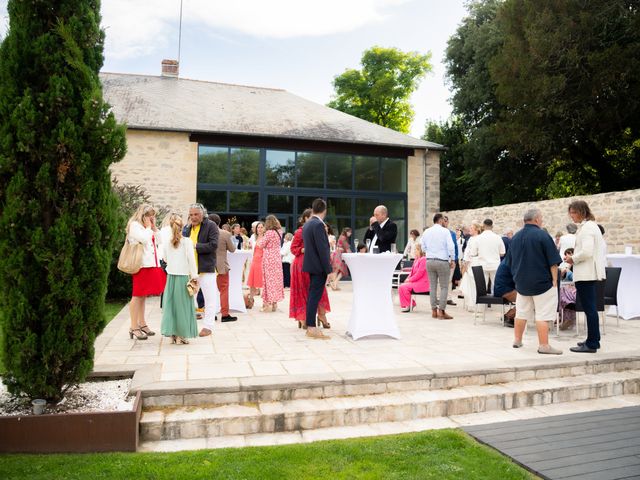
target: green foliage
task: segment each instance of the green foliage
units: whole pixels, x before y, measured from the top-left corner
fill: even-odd
[[[459,430],[438,430],[419,433],[344,440],[315,442],[311,445],[304,444],[279,446],[190,451],[174,453],[133,453],[54,455],[0,455],[0,478],[28,478],[33,480],[78,479],[94,478],[107,479],[136,479],[173,480],[186,479],[193,480],[218,478],[230,480],[235,479],[287,480],[336,479],[441,480],[510,479],[534,480],[534,476],[494,450],[478,443]]]
[[[424,55],[417,52],[403,52],[394,48],[384,48],[375,46],[364,52],[361,60],[362,70],[350,69],[334,78],[335,98],[327,104],[330,107],[366,120],[408,134],[414,116],[414,112],[408,99],[418,86],[420,81],[432,68],[430,63],[431,53]]]
[[[637,2],[623,0],[584,2],[580,0],[479,0],[468,4],[469,13],[448,43],[446,54],[447,73],[453,92],[453,111],[464,132],[464,145],[460,156],[466,178],[475,182],[467,192],[471,207],[528,201],[553,197],[637,188],[640,184],[640,156],[637,144],[640,133],[640,19]],[[447,197],[442,199],[443,204],[453,201]]]
[[[507,0],[495,20],[504,37],[504,43],[490,63],[491,78],[495,81],[497,97],[504,106],[496,126],[498,136],[514,152],[535,157],[556,175],[558,164],[572,178],[573,194],[585,189],[591,192],[621,190],[640,186],[640,156],[615,153],[628,149],[640,136],[640,11],[638,2],[623,0]]]
[[[118,227],[115,234],[116,239],[111,254],[110,269],[108,279],[107,298],[112,299],[125,299],[131,297],[132,285],[131,276],[123,273],[117,269],[118,258],[126,237],[126,227],[128,220],[134,213],[140,204],[147,203],[152,203],[149,194],[143,186],[136,185],[121,184],[114,178],[112,188],[118,200],[117,219],[117,223]],[[164,217],[169,211],[168,207],[156,207],[157,224],[160,225]]]
[[[3,313],[3,349],[6,374],[3,379],[11,392],[55,400],[60,399],[66,388],[83,380],[92,368],[95,338],[105,325],[103,316],[106,282],[117,224],[116,201],[111,189],[109,165],[123,157],[126,148],[124,127],[117,125],[108,105],[104,103],[98,73],[102,65],[104,33],[100,29],[99,1],[44,0],[29,2],[11,0],[8,4],[10,29],[0,48],[0,286],[0,309]]]

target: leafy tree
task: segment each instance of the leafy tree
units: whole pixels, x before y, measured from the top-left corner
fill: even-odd
[[[497,98],[504,106],[496,126],[497,135],[514,152],[532,156],[547,167],[549,176],[561,180],[569,174],[572,181],[564,186],[574,185],[578,190],[565,190],[552,182],[546,193],[580,193],[585,189],[591,192],[618,190],[637,187],[640,183],[640,157],[632,145],[640,136],[640,5],[637,1],[621,0],[507,0],[500,9],[497,19],[498,28],[503,34],[503,44],[490,63],[491,78],[495,81]]]
[[[330,107],[366,120],[408,134],[414,116],[414,112],[408,99],[418,86],[420,81],[432,68],[430,63],[431,53],[423,54],[416,52],[403,52],[394,48],[384,48],[375,46],[364,52],[361,60],[362,70],[350,69],[334,78],[335,98],[328,103]]]
[[[440,177],[445,187],[441,194],[442,205],[457,205],[463,202],[466,208],[471,208],[530,200],[534,198],[540,175],[540,169],[533,158],[525,156],[515,157],[507,145],[498,141],[495,125],[504,107],[496,97],[496,86],[490,75],[489,64],[502,46],[502,33],[495,22],[502,0],[485,0],[468,4],[469,15],[465,17],[454,35],[449,39],[445,57],[448,78],[453,92],[452,102],[456,128],[460,132],[449,139],[462,141],[463,145],[444,143],[450,150],[445,156],[456,155],[463,166],[463,172],[450,177],[446,169]],[[464,186],[461,191],[454,188],[460,184]],[[445,132],[452,127],[444,125]],[[427,131],[427,138],[432,139]],[[448,186],[449,181],[455,182]]]
[[[124,127],[118,126],[108,106],[104,103],[98,73],[102,65],[104,33],[100,28],[100,2],[96,0],[41,0],[30,2],[10,0],[8,4],[10,23],[8,33],[0,47],[0,286],[0,307],[2,311],[4,335],[2,349],[6,373],[3,379],[11,392],[58,401],[67,388],[83,380],[93,367],[94,339],[104,326],[103,308],[116,228],[116,199],[111,188],[109,165],[123,157],[126,149]]]

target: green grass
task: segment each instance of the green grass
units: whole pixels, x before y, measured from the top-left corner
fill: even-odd
[[[126,304],[126,301],[107,301],[105,305],[104,315],[106,324],[108,324],[120,311]],[[0,376],[4,371],[4,365],[0,354]],[[2,322],[0,318],[0,343],[1,345],[3,335],[2,328]],[[0,315],[2,315],[1,311]]]
[[[531,479],[535,477],[492,449],[478,443],[459,430],[439,430],[413,434],[268,447],[256,447],[237,449],[206,450],[172,453],[161,453],[37,455],[0,455],[0,478],[7,479],[121,479],[125,478],[134,479],[292,479],[385,479],[456,479]]]

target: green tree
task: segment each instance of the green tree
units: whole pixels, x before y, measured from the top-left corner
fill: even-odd
[[[384,48],[375,46],[364,52],[361,60],[362,70],[350,69],[334,78],[335,98],[328,103],[330,107],[360,118],[408,134],[414,116],[414,112],[408,99],[418,86],[420,81],[432,68],[430,63],[431,53],[423,54],[416,52],[403,52],[394,48]]]
[[[30,2],[9,0],[8,7],[10,21],[8,33],[0,46],[0,286],[0,305],[3,321],[2,350],[6,373],[3,379],[11,392],[58,401],[67,388],[83,380],[92,369],[95,337],[104,327],[103,309],[116,225],[116,200],[111,187],[109,165],[123,157],[126,148],[124,127],[118,126],[108,106],[104,103],[98,73],[102,65],[104,33],[100,28],[100,2],[96,0],[41,0]]]
[[[450,139],[464,138],[463,144],[459,150],[453,147],[459,144],[443,143],[450,148],[452,154],[457,155],[464,166],[464,172],[454,175],[456,184],[461,183],[465,188],[461,191],[447,187],[447,182],[451,181],[446,170],[441,178],[446,188],[441,195],[442,205],[458,204],[461,200],[467,208],[471,208],[531,200],[535,197],[541,171],[534,158],[525,156],[517,157],[511,152],[508,145],[497,140],[495,125],[504,107],[496,97],[496,86],[490,75],[489,64],[502,46],[502,33],[496,23],[496,16],[502,4],[502,0],[484,0],[468,4],[469,13],[448,42],[445,58],[448,79],[453,93],[452,99],[453,113],[456,119],[456,128],[461,130],[460,135],[455,135]]]
[[[640,157],[636,148],[629,157],[629,149],[640,136],[640,5],[637,1],[621,0],[507,0],[497,14],[497,24],[503,35],[503,44],[490,63],[491,78],[495,82],[497,99],[504,105],[496,125],[496,133],[502,142],[509,145],[512,152],[537,158],[539,163],[546,166],[549,180],[560,180],[561,186],[549,181],[550,188],[543,189],[547,194],[557,190],[560,194],[618,190],[637,187],[640,183]],[[561,187],[574,185],[573,191]],[[569,184],[565,180],[568,174],[572,180]]]

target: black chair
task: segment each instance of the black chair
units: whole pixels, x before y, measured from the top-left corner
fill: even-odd
[[[606,267],[606,276],[604,296],[604,306],[616,306],[616,315],[617,325],[619,328],[619,319],[618,304],[617,293],[622,267]],[[606,320],[606,313],[605,318]]]
[[[476,290],[476,300],[474,314],[474,326],[476,323],[478,304],[490,305],[494,304],[497,305],[501,305],[502,311],[501,321],[504,326],[504,308],[505,300],[501,297],[497,297],[488,294],[483,268],[482,266],[473,266],[472,269]],[[486,319],[486,307],[483,311],[483,323]]]
[[[601,311],[603,314],[605,310],[605,286],[606,280],[596,282],[596,309],[600,316]],[[579,336],[579,330],[578,313],[580,312],[584,313],[584,308],[581,302],[580,297],[577,293],[576,296],[575,308],[576,314],[576,335]],[[601,316],[602,326],[602,332],[603,336],[606,332],[605,331],[604,315]],[[585,317],[585,326],[586,324],[586,315]]]

